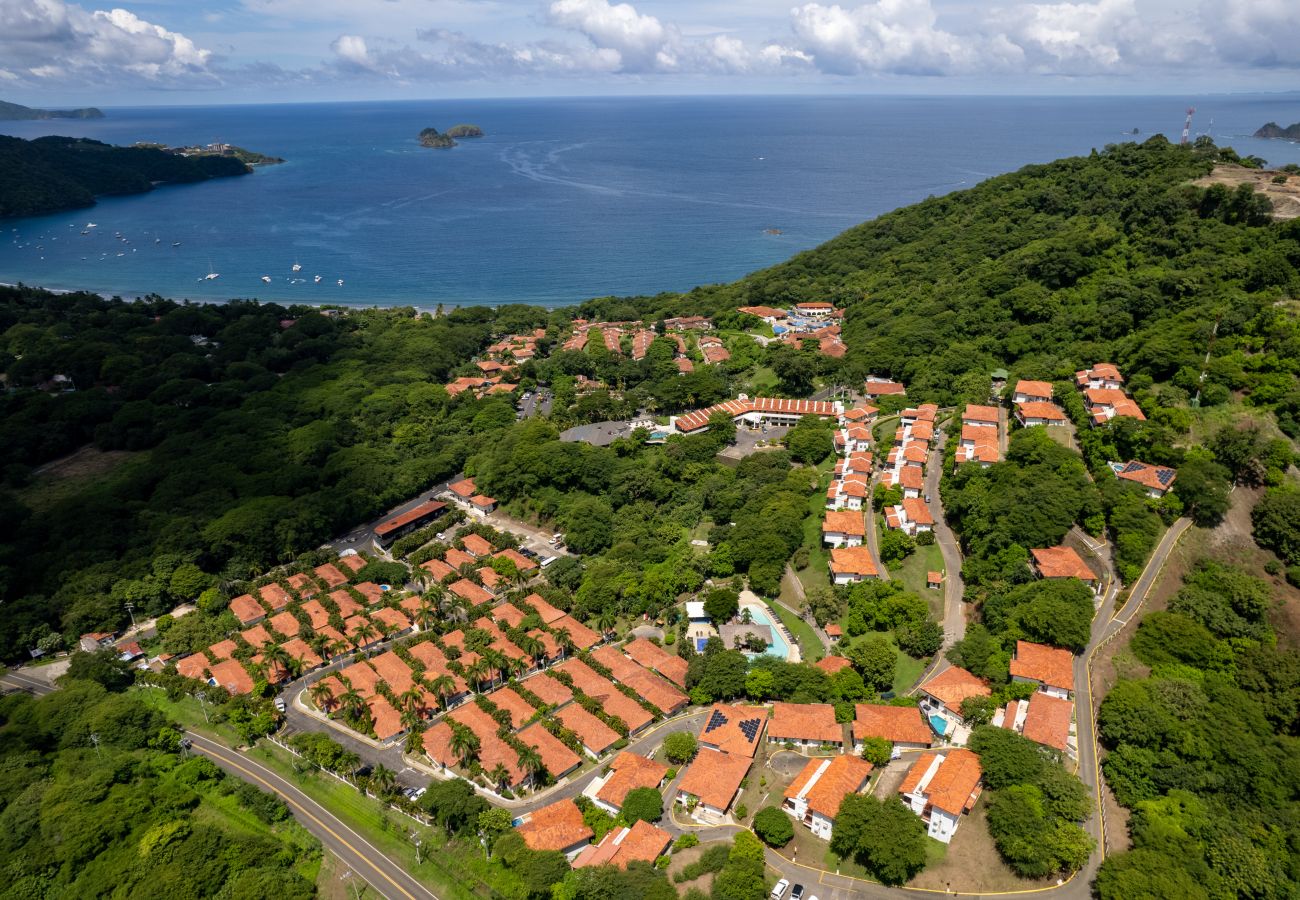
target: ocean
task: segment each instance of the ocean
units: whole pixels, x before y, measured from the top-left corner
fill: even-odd
[[[0,123],[0,132],[26,137],[66,133],[124,145],[141,140],[178,144],[227,142],[288,160],[250,175],[101,201],[91,209],[32,219],[0,220],[0,280],[133,296],[149,293],[200,300],[252,297],[273,301],[366,305],[567,304],[594,296],[654,293],[731,280],[819,244],[856,223],[925,198],[968,187],[992,175],[1160,132],[1177,141],[1188,105],[1197,107],[1192,130],[1278,164],[1300,161],[1300,145],[1248,137],[1262,123],[1300,121],[1300,94],[1194,97],[643,97],[352,103],[198,107],[106,108],[106,119]],[[487,135],[446,151],[419,147],[420,129],[479,124]]]

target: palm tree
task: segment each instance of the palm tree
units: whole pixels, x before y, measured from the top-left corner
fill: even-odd
[[[454,689],[455,685],[454,679],[450,675],[444,674],[439,674],[433,678],[426,680],[426,686],[428,690],[439,698],[440,705],[445,709],[447,705],[447,698]]]
[[[327,659],[329,655],[328,650],[330,643],[329,637],[317,632],[307,639],[307,643],[316,654],[323,659]]]
[[[422,723],[422,717],[418,709],[414,708],[403,708],[399,718],[402,726],[410,732],[414,732]]]
[[[352,718],[358,717],[361,711],[367,707],[364,697],[357,691],[345,676],[338,676],[346,690],[336,698],[343,713]]]
[[[350,751],[346,751],[338,756],[336,765],[338,773],[348,776],[352,775],[361,764],[361,760],[358,754]]]
[[[502,676],[509,662],[509,658],[499,650],[489,647],[483,651],[483,659],[489,664],[491,671],[491,687],[496,686],[498,676]]]
[[[489,780],[499,788],[505,788],[508,784],[510,775],[509,771],[502,762],[498,762],[489,773],[487,773]]]
[[[561,628],[556,632],[555,636],[560,649],[562,658],[566,657],[574,650],[576,646],[569,633],[568,628]]]
[[[368,622],[364,622],[357,626],[352,635],[353,647],[359,650],[363,644],[366,644],[378,636],[378,632],[374,626]]]
[[[528,668],[528,664],[522,658],[508,655],[504,657],[506,673],[509,677],[513,677],[517,675]]]
[[[392,795],[396,782],[396,774],[381,763],[375,766],[369,780],[370,785],[381,798],[387,799]]]
[[[597,623],[602,635],[608,638],[617,623],[617,616],[613,609],[606,607],[600,613]]]
[[[417,626],[421,632],[429,630],[434,622],[438,620],[439,614],[437,607],[426,596],[421,602],[415,613],[414,619]]]
[[[415,754],[423,751],[424,747],[423,740],[424,732],[423,723],[418,721],[409,726],[405,744],[406,753]]]
[[[287,675],[294,660],[282,646],[273,644],[266,647],[262,653],[262,662],[268,681],[272,681],[271,675],[278,668],[282,674]]]
[[[531,777],[535,779],[538,775],[546,770],[545,764],[538,750],[534,746],[525,745],[523,749],[518,752],[518,759],[520,767]]]
[[[344,653],[348,648],[348,644],[341,640],[332,640],[329,645],[329,657],[332,658],[336,657]]]
[[[525,634],[515,642],[519,649],[525,653],[531,659],[534,666],[540,668],[541,664],[540,661],[545,652],[545,646],[539,638]]]
[[[311,685],[309,689],[309,695],[314,704],[324,712],[328,714],[331,709],[335,704],[335,699],[333,691],[329,683],[323,680],[319,680]]]
[[[453,728],[449,744],[451,751],[455,754],[462,767],[468,767],[471,761],[476,757],[480,747],[480,741],[472,732],[465,728]]]
[[[409,711],[419,713],[423,704],[424,696],[423,692],[418,684],[413,683],[412,686],[400,694],[397,698],[399,706],[405,711]]]
[[[476,691],[481,689],[483,678],[490,672],[490,667],[485,658],[480,657],[464,669],[466,677]]]

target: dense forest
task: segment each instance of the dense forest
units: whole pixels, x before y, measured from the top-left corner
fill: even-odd
[[[110,691],[94,679],[67,677],[61,690],[40,698],[17,692],[0,699],[0,750],[5,762],[0,780],[0,863],[5,879],[4,896],[20,898],[117,896],[212,897],[234,900],[274,897],[289,900],[313,897],[321,853],[317,841],[293,821],[283,801],[228,776],[209,761],[184,752],[180,728],[119,683]]]
[[[252,169],[235,157],[205,155],[186,157],[147,147],[119,147],[88,139],[50,136],[30,140],[0,135],[0,217],[40,215],[94,205],[97,196],[143,193],[160,184],[178,184],[248,174]]]

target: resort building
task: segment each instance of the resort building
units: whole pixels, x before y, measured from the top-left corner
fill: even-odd
[[[718,822],[723,820],[731,806],[752,763],[750,757],[703,748],[699,750],[695,758],[690,764],[680,782],[676,799],[678,803],[689,808],[693,805],[693,816],[704,821]]]
[[[778,702],[773,704],[772,717],[768,726],[768,743],[789,743],[799,747],[815,747],[826,746],[843,747],[843,727],[836,721],[834,706],[823,703],[801,704]]]
[[[892,757],[899,758],[904,750],[919,750],[929,748],[933,741],[933,734],[922,712],[918,707],[875,704],[855,704],[855,716],[853,724],[853,736],[855,748],[860,753],[866,738],[880,738],[893,744]]]
[[[908,772],[899,788],[903,800],[928,826],[928,835],[944,843],[949,843],[957,829],[961,816],[973,807],[981,792],[982,770],[977,756],[969,750],[955,749],[943,754],[928,752],[922,754]]]
[[[834,585],[852,584],[870,578],[879,578],[879,571],[868,547],[861,545],[846,547],[834,547],[830,553],[829,567],[832,581]]]
[[[860,511],[834,510],[827,512],[822,525],[823,542],[833,547],[858,547],[864,543],[866,534],[866,525],[864,517]]]
[[[1109,363],[1097,363],[1091,368],[1076,372],[1076,384],[1082,389],[1122,389],[1124,379],[1117,367]]]
[[[887,528],[899,529],[912,536],[922,532],[933,530],[934,521],[933,517],[924,501],[915,497],[905,497],[901,504],[885,508],[885,515]]]
[[[668,765],[622,750],[610,765],[611,771],[607,777],[593,781],[589,790],[592,801],[616,816],[620,810],[628,793],[637,788],[660,788],[669,769]]]
[[[1122,464],[1116,463],[1108,464],[1120,479],[1135,483],[1143,487],[1148,497],[1155,499],[1162,498],[1172,488],[1177,476],[1176,471],[1167,467],[1153,465],[1137,461],[1131,461]]]
[[[1045,579],[1055,579],[1074,578],[1086,583],[1095,595],[1101,591],[1103,585],[1096,575],[1073,548],[1064,545],[1051,548],[1038,548],[1031,550],[1031,567],[1038,576]]]
[[[1013,390],[1012,401],[1018,405],[1032,403],[1050,403],[1054,395],[1054,389],[1051,382],[1027,380],[1022,379],[1018,381]]]
[[[1051,402],[1040,402],[1036,401],[1018,404],[1015,413],[1016,419],[1023,427],[1044,426],[1051,427],[1067,425],[1069,420],[1063,409]]]
[[[743,424],[752,427],[767,425],[776,426],[793,426],[806,415],[814,415],[837,420],[844,409],[840,402],[750,397],[742,395],[736,399],[683,415],[670,417],[670,426],[681,434],[701,434],[707,427],[709,418],[716,413],[726,413],[739,425]]]
[[[589,843],[594,834],[591,828],[584,823],[582,813],[573,800],[567,798],[541,808],[526,816],[516,829],[530,849],[537,851],[553,850],[563,853],[571,859]]]
[[[715,703],[698,737],[698,743],[702,747],[734,755],[752,758],[761,740],[768,717],[768,711],[764,708]]]
[[[619,826],[612,829],[598,845],[589,845],[572,860],[572,866],[576,869],[591,866],[610,865],[625,869],[630,862],[637,861],[654,864],[659,857],[667,853],[672,841],[672,835],[660,828],[643,820],[637,820],[632,827]]]
[[[1018,640],[1014,655],[1009,665],[1012,681],[1038,684],[1046,694],[1063,699],[1070,699],[1074,691],[1073,655],[1069,650]]]
[[[869,781],[873,767],[871,763],[853,755],[839,755],[834,757],[810,759],[783,794],[782,809],[809,828],[815,836],[827,841],[831,839],[835,820],[845,796],[860,792]]]
[[[961,702],[972,696],[991,696],[991,690],[985,682],[964,669],[951,666],[920,687],[920,707],[935,733],[949,742],[960,746],[964,745],[970,732],[961,713]]]

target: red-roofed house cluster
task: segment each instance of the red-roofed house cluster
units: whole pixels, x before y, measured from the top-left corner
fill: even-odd
[[[710,708],[698,738],[700,749],[678,783],[676,802],[685,807],[695,819],[705,822],[718,822],[723,820],[741,790],[741,782],[746,778],[768,722],[768,712],[765,708],[741,706],[718,703]]]
[[[830,576],[834,584],[850,584],[868,578],[879,577],[878,565],[865,543],[866,527],[865,516],[870,514],[871,475],[874,462],[871,425],[875,422],[878,411],[875,407],[864,404],[841,412],[834,442],[839,455],[826,495],[827,514],[822,526],[824,542],[832,547],[829,562]]]
[[[1017,420],[1024,428],[1038,425],[1049,426],[1063,426],[1068,424],[1068,418],[1062,408],[1053,401],[1054,389],[1050,382],[1026,380],[1022,379],[1018,381],[1013,391],[1012,399],[1016,407],[1015,414]]]
[[[933,403],[901,411],[899,424],[880,481],[884,486],[900,488],[902,495],[901,502],[883,509],[886,527],[893,529],[899,529],[912,536],[933,530],[934,519],[923,496],[925,474],[930,457],[938,408]]]
[[[496,500],[479,492],[472,477],[450,484],[447,490],[452,499],[469,512],[482,516],[496,509]]]
[[[1037,685],[1038,690],[1025,700],[1012,701],[995,714],[991,724],[1019,732],[1029,739],[1072,757],[1077,757],[1077,737],[1073,721],[1074,657],[1069,650],[1017,640],[1015,655],[1009,664],[1012,681]]]
[[[781,342],[797,348],[802,348],[805,341],[816,341],[818,353],[836,358],[844,357],[847,348],[842,340],[840,322],[845,312],[826,301],[814,301],[795,304],[790,310],[763,306],[746,306],[737,308],[738,312],[754,316],[773,328],[776,338]]]
[[[202,651],[173,660],[179,674],[224,688],[233,694],[252,692],[259,678],[274,686],[309,672],[349,652],[364,649],[384,639],[409,633],[415,627],[409,616],[411,597],[398,602],[397,594],[367,580],[351,584],[368,561],[354,552],[333,561],[261,586],[255,592],[232,598],[228,609],[243,629],[236,636],[216,643]]]
[[[970,811],[981,794],[982,770],[978,756],[969,750],[958,748],[943,753],[931,752],[922,753],[908,771],[898,789],[904,803],[927,824],[929,836],[948,844],[956,831],[962,815]]]
[[[968,404],[962,414],[960,439],[955,456],[956,464],[975,463],[984,468],[1001,461],[1001,437],[1000,410],[996,407],[973,404]]]
[[[1145,421],[1145,416],[1135,400],[1123,390],[1124,379],[1117,367],[1109,363],[1098,363],[1091,368],[1076,372],[1076,383],[1083,395],[1086,407],[1094,425],[1100,425],[1118,417],[1129,417]]]

